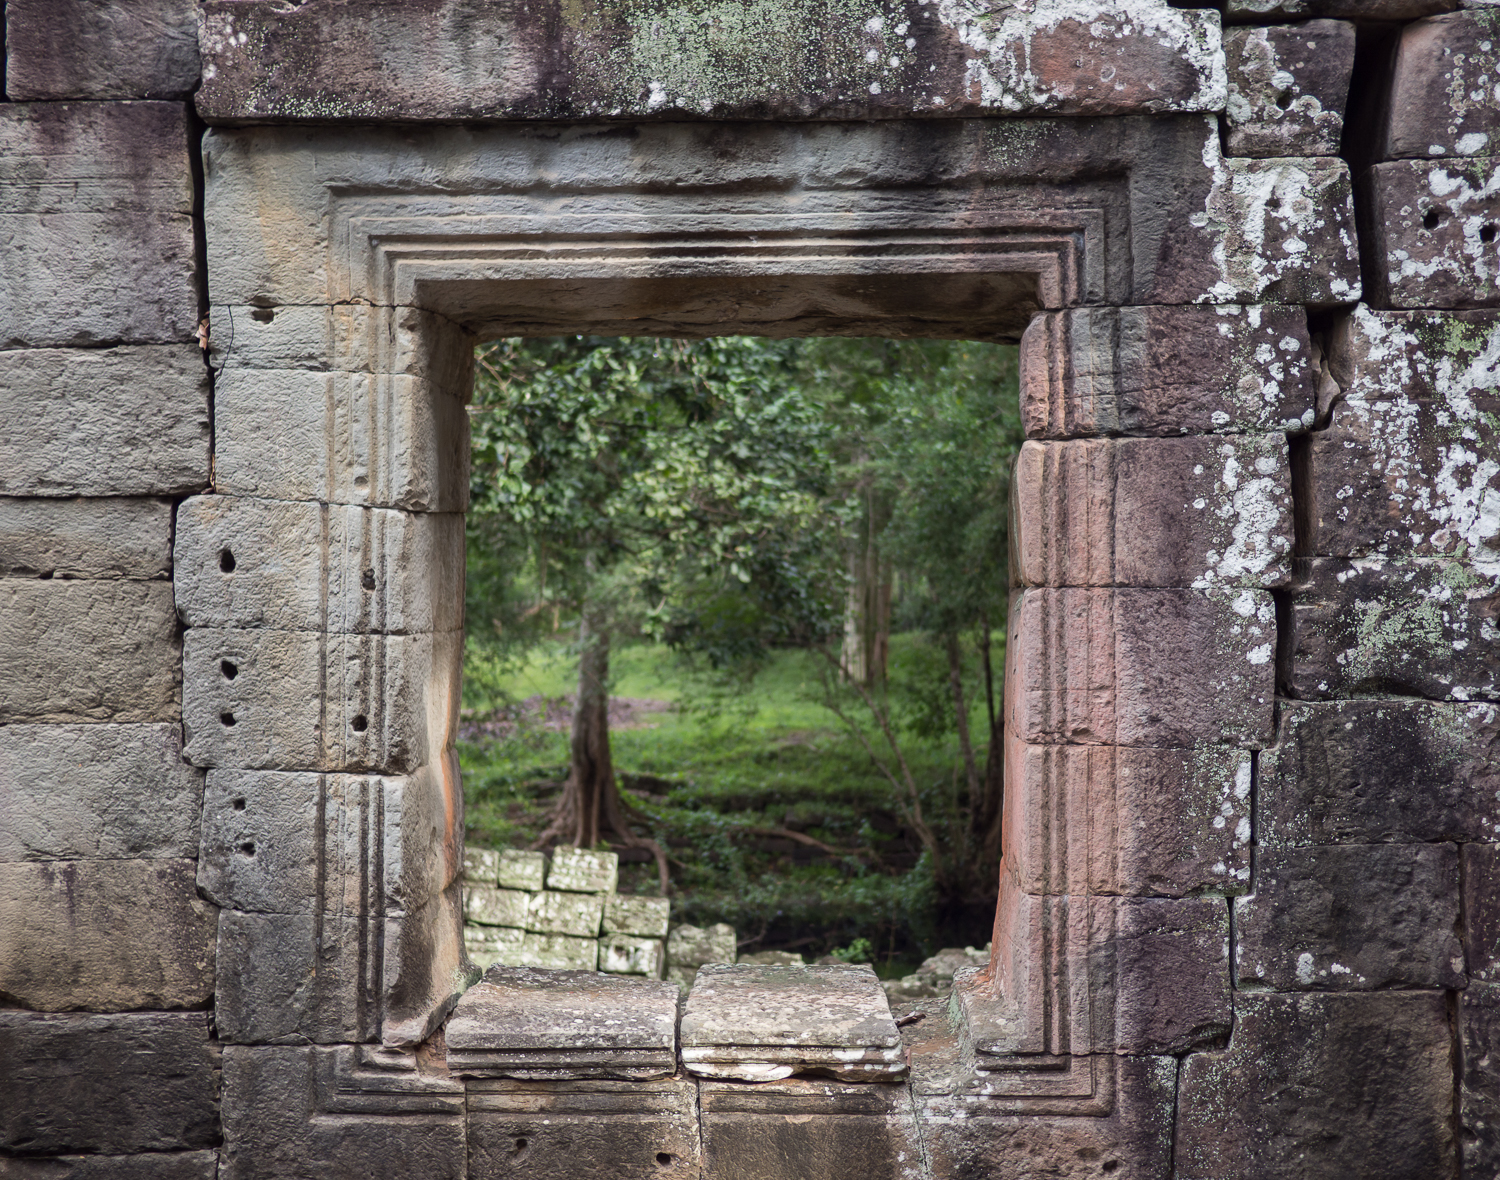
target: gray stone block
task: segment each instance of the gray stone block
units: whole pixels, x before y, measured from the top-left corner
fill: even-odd
[[[670,900],[663,897],[644,897],[613,894],[606,897],[602,928],[605,933],[635,935],[663,940],[667,936],[670,916]]]
[[[34,580],[0,579],[0,682],[8,687],[0,702],[0,722],[87,721],[146,722],[177,717],[180,669],[176,619],[171,604],[171,585],[164,582]]]
[[[171,574],[172,503],[162,499],[27,499],[0,497],[0,576],[61,576],[75,578],[161,578]]]
[[[6,177],[0,188],[0,258],[7,280],[0,298],[0,347],[59,347],[130,343],[186,342],[192,338],[198,318],[187,112],[181,103],[53,103],[0,105],[0,155],[7,159]]]
[[[610,894],[616,890],[618,879],[618,854],[611,852],[599,852],[559,845],[553,852],[547,875],[547,889],[581,893]]]
[[[0,351],[0,382],[7,390],[8,425],[0,444],[0,494],[15,496],[130,496],[171,494],[201,489],[208,483],[209,451],[208,373],[195,344],[122,346],[102,349],[43,348]]]
[[[1471,843],[1460,846],[1463,914],[1462,927],[1466,965],[1471,982],[1500,983],[1500,843]]]
[[[1344,845],[1262,851],[1258,854],[1254,894],[1234,899],[1236,934],[1236,977],[1241,984],[1261,984],[1280,990],[1356,991],[1389,987],[1459,988],[1465,985],[1464,955],[1455,933],[1459,919],[1459,862],[1457,846],[1449,844]]]
[[[286,630],[406,633],[455,630],[462,626],[464,545],[463,518],[457,514],[412,513],[309,502],[272,501],[196,495],[179,506],[173,547],[175,596],[179,615],[189,627],[268,627]]]
[[[1469,11],[1446,14],[1419,21],[1402,29],[1391,76],[1386,125],[1375,150],[1379,158],[1494,155],[1500,146],[1500,106],[1495,102],[1494,87],[1500,56],[1500,13],[1468,3]]]
[[[189,858],[197,855],[204,783],[202,773],[182,762],[180,728],[171,724],[113,725],[12,725],[0,726],[0,861],[99,858]]]
[[[528,895],[525,925],[528,931],[545,934],[560,934],[586,938],[598,937],[605,899],[598,895],[547,891]]]
[[[1094,1051],[1145,1054],[1178,1053],[1227,1038],[1233,1022],[1229,965],[1229,909],[1222,899],[1095,899],[1096,908],[1114,910],[1112,929],[1091,941],[1090,954],[1095,971],[1092,991],[1114,997],[1113,1029],[1098,1028]]]
[[[492,887],[496,885],[500,861],[499,850],[466,846],[464,851],[463,866],[463,874],[467,884]]]
[[[527,932],[521,948],[518,961],[521,966],[557,971],[597,971],[597,940],[592,937],[580,937],[549,933]]]
[[[197,898],[193,860],[49,860],[0,864],[0,993],[21,1005],[42,1011],[203,1007],[214,993],[214,908]]]
[[[37,1157],[0,1157],[0,1180],[216,1180],[219,1153],[215,1150],[195,1151],[153,1152],[134,1155],[60,1155]]]
[[[8,1152],[41,1153],[85,1152],[98,1153],[168,1152],[215,1146],[219,1138],[219,1050],[211,1039],[207,1012],[98,1015],[53,1015],[0,1011],[0,1057],[7,1065],[0,1073],[0,1146]]]
[[[1370,271],[1370,302],[1377,307],[1462,309],[1500,306],[1500,246],[1495,227],[1500,224],[1500,155],[1443,160],[1408,160],[1376,164],[1364,178],[1362,237],[1368,242],[1373,262]]]
[[[1226,0],[1225,12],[1228,17],[1249,21],[1270,18],[1301,19],[1312,17],[1328,17],[1369,20],[1409,20],[1459,7],[1459,0]]]
[[[661,979],[665,963],[665,948],[662,940],[609,933],[599,939],[598,968],[601,972],[629,975],[641,975],[651,979]]]
[[[690,984],[698,968],[707,963],[731,964],[738,958],[735,929],[724,923],[718,923],[708,928],[700,928],[689,925],[681,925],[671,929],[667,943],[667,960],[669,969],[685,972],[683,983]]]
[[[466,924],[464,928],[465,954],[483,971],[495,965],[516,966],[522,965],[523,950],[526,933],[523,929]]]
[[[1231,156],[1277,157],[1288,156],[1327,156],[1338,155],[1354,58],[1356,28],[1346,21],[1317,20],[1295,25],[1232,28],[1224,34],[1229,83],[1228,90],[1226,148]]]
[[[500,889],[493,886],[466,883],[464,891],[465,897],[465,923],[488,926],[513,927],[522,930],[526,928],[529,906],[532,895],[521,891]]]
[[[1457,1004],[1459,1079],[1458,1115],[1464,1175],[1483,1176],[1500,1170],[1500,1076],[1492,1066],[1500,1049],[1500,985],[1472,983],[1459,994]]]
[[[496,882],[501,888],[533,891],[542,890],[546,869],[546,857],[542,852],[510,849],[500,849],[498,855]]]
[[[102,3],[85,0],[8,0],[5,12],[5,93],[11,101],[78,99],[172,98],[186,95],[198,85],[200,71],[196,13],[192,0],[108,0]]]

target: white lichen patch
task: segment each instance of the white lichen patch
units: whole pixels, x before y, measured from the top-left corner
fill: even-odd
[[[1291,497],[1286,442],[1281,436],[1227,440],[1216,448],[1222,466],[1215,481],[1212,513],[1220,522],[1214,537],[1216,547],[1205,552],[1203,570],[1191,584],[1195,589],[1250,583],[1257,585],[1277,584],[1290,574],[1287,563],[1291,548]],[[1193,506],[1207,508],[1207,501],[1196,499]]]

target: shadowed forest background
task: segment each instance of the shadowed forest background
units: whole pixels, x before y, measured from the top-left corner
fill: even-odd
[[[733,924],[745,951],[780,949],[872,960],[882,976],[898,976],[941,945],[984,944],[993,917],[1003,781],[1000,715],[1007,601],[1009,478],[1021,440],[1015,348],[967,341],[722,338],[700,341],[573,337],[495,341],[477,351],[461,750],[470,842],[505,848],[571,843],[621,852],[621,892],[670,893],[674,922]]]

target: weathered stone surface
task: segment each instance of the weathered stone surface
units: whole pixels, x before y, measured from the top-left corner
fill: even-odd
[[[1472,983],[1459,995],[1457,1005],[1459,1076],[1459,1117],[1463,1171],[1469,1175],[1487,1175],[1500,1167],[1500,1076],[1494,1068],[1495,1054],[1500,1051],[1500,985]]]
[[[1463,939],[1465,946],[1465,962],[1470,979],[1492,984],[1500,982],[1500,843],[1471,843],[1459,846],[1462,864]]]
[[[528,895],[525,925],[529,932],[559,934],[587,938],[597,938],[605,902],[602,896],[580,893],[563,893],[550,890]]]
[[[1232,1021],[1229,962],[1229,910],[1222,899],[1096,899],[1094,904],[1114,909],[1114,927],[1109,936],[1092,940],[1096,987],[1114,993],[1113,1035],[1099,1031],[1114,1043],[1094,1043],[1092,1050],[1150,1054],[1176,1053],[1227,1038]]]
[[[465,923],[493,926],[507,926],[524,930],[526,926],[530,895],[522,891],[501,889],[487,885],[465,884]]]
[[[661,979],[665,962],[665,949],[663,940],[608,933],[599,939],[599,971],[629,975],[642,975],[651,979]]]
[[[1229,155],[1262,157],[1335,155],[1339,152],[1345,108],[1354,61],[1355,28],[1345,21],[1317,20],[1296,25],[1234,28],[1225,33],[1228,86],[1226,149]]]
[[[203,17],[204,85],[196,100],[206,119],[396,119],[400,120],[666,118],[865,118],[915,114],[1104,114],[1218,110],[1223,105],[1224,79],[1217,21],[1202,12],[1174,10],[1160,2],[1059,4],[995,11],[970,3],[940,4],[918,11],[890,0],[845,9],[806,4],[748,7],[709,25],[686,3],[665,7],[648,23],[626,3],[606,3],[588,17],[543,23],[523,5],[447,0],[430,16],[432,35],[415,37],[389,0],[369,0],[357,6],[317,3],[289,15],[269,3],[207,3]],[[477,43],[504,47],[497,58],[477,59],[459,49]]]
[[[736,935],[733,928],[723,922],[707,928],[681,924],[671,929],[667,942],[667,978],[684,987],[692,986],[698,968],[707,963],[735,963],[737,955]]]
[[[1462,561],[1438,558],[1383,562],[1376,559],[1340,560],[1324,557],[1313,561],[1308,582],[1293,602],[1287,639],[1288,665],[1282,676],[1301,699],[1322,699],[1392,692],[1448,700],[1493,699],[1500,695],[1500,657],[1492,640],[1500,607],[1494,576],[1482,577]]]
[[[185,95],[197,86],[200,74],[196,14],[192,0],[115,0],[95,4],[84,0],[9,0],[5,12],[5,93],[10,100],[170,98]]]
[[[1331,426],[1308,437],[1308,483],[1312,510],[1304,524],[1303,550],[1314,554],[1358,557],[1372,554],[1467,555],[1479,567],[1500,566],[1500,464],[1496,464],[1496,414],[1500,409],[1500,317],[1491,312],[1380,312],[1361,306],[1340,321],[1331,336],[1331,372],[1341,392],[1325,410],[1332,410]]]
[[[469,1178],[480,1180],[523,1174],[531,1180],[572,1180],[578,1176],[618,1177],[622,1180],[697,1180],[702,1175],[698,1127],[698,1088],[691,1079],[666,1078],[630,1081],[521,1081],[502,1079],[471,1079],[466,1083]]]
[[[1397,161],[1375,165],[1366,176],[1368,229],[1362,230],[1372,250],[1370,301],[1376,306],[1400,308],[1466,308],[1500,306],[1500,165],[1500,155],[1438,162],[1422,160]]]
[[[498,852],[497,883],[502,888],[534,891],[542,889],[546,867],[546,857],[542,852],[508,849],[503,849]]]
[[[128,343],[184,342],[191,339],[198,317],[186,108],[174,103],[7,103],[0,107],[0,155],[8,161],[5,179],[0,185],[0,261],[7,279],[0,297],[0,347],[57,347]]]
[[[0,861],[100,858],[184,858],[197,856],[203,789],[203,774],[181,761],[180,727],[170,724],[112,725],[41,725],[13,724],[0,727]]]
[[[1227,17],[1249,20],[1265,17],[1303,18],[1308,17],[1333,17],[1370,20],[1409,20],[1460,7],[1459,0],[1226,0],[1225,13]]]
[[[1465,980],[1463,952],[1455,933],[1459,917],[1459,850],[1452,844],[1395,845],[1383,844],[1261,850],[1257,859],[1254,894],[1234,899],[1236,932],[1236,973],[1240,984],[1263,984],[1279,990],[1353,991],[1395,986],[1462,987]]]
[[[1212,307],[1088,307],[1035,316],[1021,339],[1022,413],[1029,438],[1053,438],[1102,434],[1161,435],[1278,430],[1298,432],[1314,424],[1312,351],[1303,309],[1274,305]]]
[[[97,1015],[51,1015],[0,1011],[0,1059],[6,1063],[0,1074],[0,1146],[11,1152],[156,1152],[212,1147],[219,1138],[219,1052],[211,1040],[206,1012]]]
[[[170,501],[158,499],[27,499],[0,497],[0,576],[124,577],[145,579],[168,576],[171,570],[172,506]]]
[[[580,937],[549,933],[528,932],[522,944],[518,962],[525,966],[557,971],[597,971],[597,940],[592,937]]]
[[[424,767],[410,775],[385,777],[266,771],[214,770],[207,775],[198,882],[204,894],[221,906],[248,912],[314,914],[398,913],[418,908],[448,888],[457,875],[457,846],[462,828],[462,790],[452,756],[435,766]]]
[[[1247,1176],[1288,1178],[1378,1176],[1401,1180],[1452,1175],[1454,1165],[1452,1068],[1447,1010],[1443,993],[1394,993],[1353,995],[1238,995],[1236,1030],[1228,1052],[1190,1056],[1183,1067],[1176,1136],[1176,1174],[1184,1180],[1226,1180]]]
[[[1032,588],[1012,602],[1007,652],[1008,731],[1024,741],[1192,748],[1200,743],[1262,746],[1272,739],[1274,610],[1268,593],[1245,589],[1236,594],[1183,590]]]
[[[1265,850],[1321,845],[1495,840],[1500,837],[1500,732],[1495,705],[1436,704],[1411,700],[1389,699],[1330,703],[1282,702],[1279,738],[1275,746],[1261,753],[1259,762],[1257,843]]]
[[[747,1081],[773,1081],[806,1072],[826,1073],[850,1081],[895,1080],[905,1072],[899,1037],[884,992],[869,965],[829,965],[805,967],[711,964],[700,968],[684,1009],[681,1024],[681,1056],[686,1069],[699,1076]]]
[[[467,884],[492,887],[496,885],[500,860],[499,850],[466,846],[463,855],[463,874]]]
[[[1216,164],[1217,178],[1205,212],[1193,224],[1212,227],[1224,245],[1214,252],[1220,278],[1198,302],[1301,303],[1317,306],[1352,302],[1360,297],[1360,273],[1351,178],[1347,164],[1334,157],[1297,157],[1261,160],[1227,158]]]
[[[1292,521],[1291,473],[1284,434],[1230,438],[1140,439],[1023,444],[1014,475],[1016,565],[1023,586],[1273,587],[1291,579]]]
[[[7,391],[7,428],[0,440],[0,494],[15,496],[130,496],[172,494],[200,489],[208,483],[209,449],[208,374],[195,344],[84,349],[47,348],[0,351],[0,383]]]
[[[418,378],[386,374],[230,369],[221,374],[215,386],[215,469],[217,490],[238,496],[369,505],[438,513],[461,512],[468,504],[468,419],[462,401]]]
[[[667,936],[670,916],[670,899],[663,897],[647,897],[614,894],[606,897],[602,928],[605,933],[635,935],[663,940]]]
[[[522,966],[523,950],[526,933],[523,929],[469,925],[464,926],[465,954],[483,971],[495,965]]]
[[[45,861],[0,864],[0,993],[14,1003],[42,1011],[202,1007],[213,994],[215,909],[196,897],[194,863],[190,859]]]
[[[440,1062],[361,1046],[313,1047],[254,1047],[230,1045],[224,1049],[224,1135],[220,1175],[227,1180],[282,1180],[320,1176],[333,1180],[362,1180],[385,1175],[464,1180],[465,1162],[462,1086],[443,1072]]]
[[[194,764],[218,767],[400,772],[441,761],[455,731],[462,642],[461,632],[409,636],[192,628],[185,634],[183,651],[185,755]]]
[[[1376,149],[1382,159],[1439,156],[1493,155],[1500,146],[1500,91],[1496,90],[1500,67],[1500,14],[1491,9],[1472,9],[1421,20],[1402,29],[1392,77],[1385,136]]]
[[[0,1180],[215,1180],[219,1153],[214,1150],[195,1151],[155,1152],[133,1155],[71,1155],[36,1157],[0,1157]]]
[[[174,544],[174,587],[179,615],[189,627],[269,627],[292,630],[412,633],[455,630],[462,625],[464,540],[460,514],[411,513],[308,502],[267,501],[215,496],[195,496],[179,506]]]
[[[1037,894],[1109,894],[1181,896],[1200,891],[1233,894],[1247,889],[1250,875],[1250,812],[1251,758],[1249,751],[1208,747],[1197,750],[1143,749],[1077,745],[1028,745],[1008,735],[1005,797],[1006,867],[1024,891]]]
[[[616,890],[618,879],[618,854],[613,852],[599,852],[567,846],[559,846],[553,852],[547,874],[547,889],[581,893],[610,894]]]
[[[495,966],[462,997],[445,1027],[449,1067],[463,1076],[538,1078],[646,1078],[675,1072],[677,993],[672,985],[588,971],[549,972],[534,969]]]

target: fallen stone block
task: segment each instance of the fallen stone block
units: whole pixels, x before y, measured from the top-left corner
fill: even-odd
[[[601,895],[547,891],[527,895],[525,925],[528,931],[543,934],[559,934],[592,939],[598,937],[605,899]]]
[[[1409,160],[1376,164],[1364,179],[1368,228],[1364,234],[1372,253],[1370,302],[1380,307],[1461,309],[1500,306],[1500,159],[1500,155],[1439,161]]]
[[[1225,32],[1228,85],[1226,152],[1233,157],[1335,156],[1339,151],[1355,49],[1355,26],[1344,21],[1316,20],[1296,25],[1235,27]]]
[[[1492,9],[1470,6],[1468,10],[1429,17],[1402,28],[1391,77],[1384,136],[1376,148],[1379,159],[1491,155],[1500,147],[1500,111],[1493,88],[1500,69],[1500,20]]]
[[[163,499],[38,499],[0,498],[0,576],[59,576],[84,579],[126,578],[141,579],[167,578],[171,573],[172,503]]]
[[[666,939],[668,932],[671,902],[665,897],[645,897],[611,894],[605,900],[602,928],[603,933],[633,935],[656,939]]]
[[[526,926],[531,895],[521,891],[500,889],[492,886],[466,884],[464,892],[465,898],[465,923],[490,926],[515,927],[524,930]]]
[[[644,976],[651,979],[661,979],[665,963],[665,948],[662,940],[618,934],[606,934],[599,939],[598,971],[609,973]]]
[[[560,845],[553,851],[547,875],[548,890],[584,893],[613,894],[618,885],[618,853],[592,851]]]
[[[130,0],[126,2],[89,3],[84,0],[12,0],[5,11],[5,93],[11,101],[75,99],[162,99],[185,96],[198,86],[200,74],[196,13],[191,0]]]

